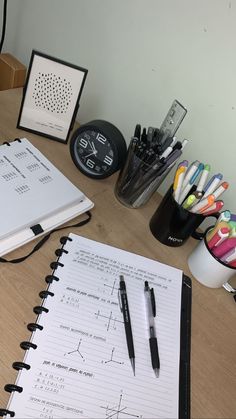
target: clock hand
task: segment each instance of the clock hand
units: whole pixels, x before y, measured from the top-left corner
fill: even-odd
[[[94,145],[94,142],[92,142],[92,148],[94,151],[96,155],[97,151]]]
[[[94,149],[94,144],[93,146],[89,140],[88,141],[89,145],[92,151],[94,151],[95,147]]]
[[[84,157],[84,158],[88,158],[89,156],[94,155],[96,154],[96,150],[91,153],[85,156]]]

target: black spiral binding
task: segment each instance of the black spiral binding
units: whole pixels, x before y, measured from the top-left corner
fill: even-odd
[[[57,260],[51,263],[50,266],[53,270],[52,274],[45,277],[45,281],[48,285],[47,289],[40,291],[39,295],[42,300],[44,300],[48,297],[53,297],[55,294],[48,289],[50,285],[53,281],[59,281],[58,277],[54,275],[55,271],[59,265],[61,267],[65,266],[59,261],[59,259],[63,253],[68,253],[68,251],[63,248],[67,241],[73,241],[70,237],[64,236],[60,238],[60,242],[62,246],[60,249],[56,249],[55,253],[57,257]],[[14,384],[7,384],[3,387],[5,391],[10,393],[17,392],[21,393],[23,390],[23,388]],[[30,365],[23,362],[17,361],[12,364],[13,368],[18,371],[23,370],[28,370],[32,367]],[[20,343],[20,347],[24,350],[37,349],[37,345],[29,341],[24,341]],[[37,318],[35,323],[30,323],[26,326],[32,333],[36,330],[43,330],[43,326],[37,323]],[[41,305],[42,306],[35,306],[33,309],[34,312],[38,317],[42,312],[47,313],[50,311],[47,308]],[[0,417],[9,415],[11,417],[15,417],[15,412],[7,409],[0,409]]]
[[[6,141],[2,143],[4,144],[2,145],[5,145],[10,146],[11,144],[11,142]],[[21,139],[17,138],[16,138],[12,141],[16,141],[21,143]]]

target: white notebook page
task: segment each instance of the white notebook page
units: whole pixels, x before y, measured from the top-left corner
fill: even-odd
[[[59,261],[64,265],[56,268],[55,275],[60,279],[49,286],[54,295],[44,300],[44,305],[50,312],[39,315],[38,322],[44,329],[33,332],[32,341],[39,347],[27,351],[24,362],[32,366],[29,371],[23,370],[18,374],[16,384],[23,387],[23,392],[12,394],[8,408],[16,413],[16,418],[133,418],[178,418],[179,385],[180,311],[181,303],[182,271],[147,258],[137,255],[72,234],[69,235],[72,241],[68,241],[64,248],[69,253],[63,253]],[[160,378],[155,377],[151,364],[147,323],[145,314],[144,285],[145,279],[155,289],[157,315],[155,319],[160,359]],[[134,341],[136,374],[134,377],[128,354],[123,319],[118,300],[119,275],[124,274],[127,291]]]
[[[83,193],[75,186],[36,148],[24,137],[21,142],[15,141],[8,143],[11,145],[4,144],[0,146],[0,190],[1,194],[4,198],[4,203],[1,207],[0,238],[3,238],[27,227],[30,227],[38,223],[44,218],[54,214],[61,210],[81,201],[85,198]]]

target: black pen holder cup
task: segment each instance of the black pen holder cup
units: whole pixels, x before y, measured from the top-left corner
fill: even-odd
[[[155,164],[149,164],[137,156],[133,151],[129,150],[128,152],[126,161],[123,168],[120,172],[115,187],[115,195],[118,201],[130,208],[138,208],[146,204],[153,194],[158,188],[174,166],[174,163],[162,173],[155,169]]]
[[[217,219],[220,213],[213,214],[206,216],[199,214],[192,213],[184,208],[176,202],[173,196],[173,186],[171,186],[163,198],[160,204],[151,219],[149,224],[151,232],[156,239],[163,244],[172,247],[178,247],[183,245],[191,235],[196,239],[200,240],[204,237],[204,233],[198,232],[196,230],[205,219],[209,217],[213,217]]]

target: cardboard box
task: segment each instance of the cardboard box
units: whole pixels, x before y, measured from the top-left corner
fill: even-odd
[[[25,81],[26,77],[26,67],[14,57],[11,54],[7,53],[3,53],[1,54],[0,55],[0,90],[5,90],[24,86]]]

